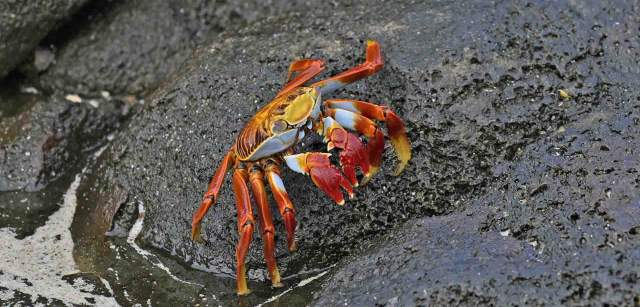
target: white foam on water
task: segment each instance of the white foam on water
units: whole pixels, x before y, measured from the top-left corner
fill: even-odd
[[[141,248],[135,241],[138,236],[142,230],[145,215],[145,211],[144,206],[140,201],[138,204],[138,216],[136,221],[130,230],[127,239],[127,243],[139,254],[145,259],[149,261],[153,265],[164,271],[172,278],[177,281],[188,284],[203,286],[203,285],[196,283],[183,280],[174,275],[158,258],[157,256]]]
[[[0,229],[0,270],[4,273],[0,279],[0,285],[12,291],[18,291],[31,296],[34,301],[39,296],[49,299],[58,299],[66,304],[83,305],[91,304],[85,298],[93,299],[97,306],[119,306],[114,297],[106,297],[80,291],[86,289],[87,285],[78,281],[74,286],[61,278],[66,275],[78,273],[73,256],[73,242],[69,228],[72,222],[77,203],[76,193],[82,177],[79,173],[64,195],[63,202],[58,211],[52,214],[44,225],[36,229],[34,234],[21,240],[15,238],[16,234],[13,230],[5,228]],[[106,280],[102,280],[107,288],[111,289]],[[3,292],[2,297],[9,296]]]
[[[322,272],[320,273],[300,281],[299,283],[276,295],[263,302],[260,304],[256,305],[256,307],[260,307],[264,305],[265,304],[272,302],[278,299],[294,289],[297,288],[305,286],[310,283],[320,278],[326,274],[328,273],[331,268],[335,267],[335,264],[327,268]]]

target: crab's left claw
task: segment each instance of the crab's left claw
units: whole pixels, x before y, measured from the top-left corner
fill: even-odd
[[[328,149],[338,148],[340,151],[340,163],[342,170],[353,186],[358,186],[358,182],[356,176],[356,167],[360,168],[362,172],[366,177],[370,172],[371,166],[367,149],[360,139],[355,135],[348,132],[333,119],[330,117],[323,118],[323,127]]]
[[[343,205],[345,201],[342,192],[340,188],[344,189],[348,194],[351,199],[354,195],[352,186],[348,181],[335,166],[331,165],[329,158],[330,153],[320,153],[313,152],[286,156],[284,158],[289,168],[297,172],[310,175],[315,184],[339,205]]]

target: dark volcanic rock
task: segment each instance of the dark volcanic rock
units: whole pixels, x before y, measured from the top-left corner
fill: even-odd
[[[520,151],[516,160],[494,164],[495,182],[467,203],[466,211],[445,216],[410,221],[405,226],[378,240],[385,243],[347,259],[317,296],[316,305],[321,306],[345,304],[350,305],[396,304],[401,305],[510,305],[583,305],[596,302],[619,306],[638,304],[640,300],[640,248],[640,181],[636,170],[640,164],[640,158],[629,152],[640,145],[638,119],[633,113],[634,106],[614,101],[631,99],[624,92],[601,88],[600,104],[590,107],[591,111]]]
[[[387,66],[379,74],[332,95],[389,104],[406,120],[415,156],[402,177],[392,177],[393,153],[388,149],[382,173],[358,191],[358,197],[339,208],[313,186],[309,178],[286,171],[283,178],[297,209],[299,252],[293,255],[284,252],[284,230],[276,213],[278,261],[284,276],[331,265],[350,254],[317,298],[317,304],[426,303],[535,303],[561,304],[633,303],[637,299],[639,202],[637,168],[638,103],[640,78],[637,4],[620,1],[614,5],[591,2],[572,3],[453,2],[412,3],[358,2],[340,10],[327,7],[258,22],[200,51],[179,76],[156,92],[146,111],[138,113],[109,148],[82,190],[81,205],[101,214],[117,204],[122,213],[114,215],[119,228],[129,228],[137,205],[147,208],[140,243],[166,251],[187,265],[228,276],[234,275],[234,250],[237,239],[233,198],[227,182],[216,207],[211,209],[202,226],[207,245],[190,242],[190,221],[213,172],[245,122],[280,89],[289,62],[298,57],[327,58],[329,76],[362,61],[364,41],[369,38],[380,40]],[[248,257],[250,288],[262,287],[266,275],[258,233]],[[306,150],[320,150],[325,146],[307,139]],[[377,235],[400,225],[409,225],[384,238]],[[377,285],[388,280],[393,286],[386,290]],[[379,257],[382,269],[373,271]],[[232,296],[233,287],[222,295]]]
[[[0,80],[24,59],[28,57],[38,44],[48,33],[54,29],[66,18],[86,2],[86,0],[41,0],[31,1],[10,0],[0,2],[0,46]]]
[[[234,27],[281,10],[288,10],[303,5],[303,0],[290,3],[286,1],[244,1],[240,4],[214,1],[151,0],[153,1],[131,1],[97,2],[82,12],[75,21],[67,25],[49,38],[55,52],[55,64],[33,79],[43,88],[50,91],[57,90],[85,95],[96,95],[104,90],[118,95],[137,94],[152,90],[162,81],[166,79],[191,57],[193,49],[208,41],[223,29]]]
[[[512,305],[588,305],[593,304],[632,305],[640,303],[640,261],[638,228],[640,224],[640,159],[638,154],[640,126],[639,103],[638,37],[626,29],[638,28],[638,19],[626,14],[639,9],[620,2],[615,10],[590,3],[577,6],[553,5],[501,6],[480,10],[485,19],[460,15],[464,19],[474,21],[475,27],[487,36],[467,42],[472,65],[487,65],[487,74],[470,75],[471,83],[454,91],[446,113],[474,123],[463,130],[457,121],[450,128],[460,134],[453,142],[471,142],[476,149],[470,152],[486,172],[483,187],[463,196],[458,206],[466,210],[447,216],[412,220],[387,236],[368,240],[363,246],[374,246],[348,258],[316,296],[315,305]],[[491,57],[488,42],[509,42]],[[440,152],[443,139],[433,134],[432,151]],[[563,87],[571,94],[565,100],[555,94]],[[443,77],[432,76],[433,92]],[[438,165],[425,165],[425,170],[435,170]]]
[[[94,149],[105,138],[107,133],[117,127],[122,116],[122,103],[114,101],[94,100],[90,102],[75,103],[58,96],[45,97],[36,94],[22,93],[15,93],[14,84],[0,95],[0,105],[5,112],[1,115],[0,128],[0,191],[15,190],[35,191],[43,187],[49,182],[59,177],[65,172],[77,168],[86,157],[90,149]]]

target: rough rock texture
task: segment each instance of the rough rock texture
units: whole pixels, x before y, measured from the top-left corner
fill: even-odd
[[[531,3],[442,1],[426,3],[366,1],[335,9],[331,4],[319,4],[316,9],[259,21],[244,29],[227,33],[199,52],[181,73],[154,93],[150,101],[116,137],[79,190],[79,205],[91,223],[81,224],[87,232],[104,233],[114,218],[115,229],[130,229],[140,205],[146,209],[139,244],[162,251],[184,265],[210,272],[211,278],[233,277],[236,228],[232,191],[227,182],[216,207],[212,208],[202,226],[206,245],[190,242],[190,221],[211,175],[247,119],[278,92],[290,61],[301,56],[328,59],[327,77],[362,61],[364,40],[380,40],[387,66],[379,74],[332,95],[389,104],[405,119],[415,155],[402,177],[389,176],[394,163],[392,150],[387,150],[383,171],[368,185],[358,189],[358,196],[344,207],[335,206],[306,177],[285,171],[284,180],[297,209],[299,252],[293,255],[284,252],[284,230],[276,213],[278,262],[285,277],[340,263],[315,297],[316,305],[399,304],[574,304],[638,304],[640,198],[638,194],[638,154],[640,55],[638,4],[630,2]],[[251,305],[274,294],[266,285],[260,238],[256,233],[248,259],[250,287],[259,290],[247,299]],[[228,288],[205,286],[201,292],[214,305],[235,303],[233,281],[227,278]],[[324,146],[309,138],[304,149],[320,151]],[[145,293],[129,303],[146,303]]]
[[[41,188],[68,170],[77,170],[78,163],[84,162],[89,150],[93,149],[105,140],[107,134],[119,125],[123,110],[121,102],[98,100],[75,103],[59,96],[44,97],[40,95],[27,93],[14,93],[10,90],[0,95],[0,104],[2,111],[0,126],[0,191],[19,190],[33,191]]]
[[[44,89],[50,91],[55,90],[93,96],[99,95],[100,91],[107,91],[118,95],[139,94],[155,89],[161,81],[166,79],[191,57],[193,49],[210,40],[223,29],[236,27],[245,23],[281,10],[287,10],[303,5],[305,1],[296,1],[292,3],[285,1],[244,1],[240,4],[221,1],[211,1],[153,0],[151,1],[115,1],[108,3],[98,2],[84,10],[77,18],[48,39],[55,55],[55,63],[45,71],[39,74],[32,73],[32,79]],[[34,67],[36,71],[42,70]]]
[[[250,1],[238,5],[222,2],[180,1],[114,1],[86,6],[59,30],[50,35],[36,52],[33,61],[22,69],[28,76],[28,80],[4,80],[4,91],[0,100],[0,111],[8,117],[0,126],[4,131],[0,151],[1,162],[5,167],[0,168],[0,191],[22,189],[37,190],[66,170],[64,165],[83,160],[84,156],[75,154],[79,146],[96,147],[95,140],[115,127],[125,118],[118,109],[121,103],[104,104],[105,101],[122,100],[130,104],[138,101],[131,94],[140,95],[155,88],[188,59],[199,44],[212,39],[223,29],[236,27],[265,15],[306,5],[303,0],[288,4],[284,1],[269,3]],[[103,102],[97,111],[86,105],[78,107],[60,97],[68,95],[77,96],[84,101]],[[44,93],[40,96],[20,93],[20,87]],[[79,135],[71,135],[72,131],[78,131]]]
[[[423,115],[450,120],[430,125],[431,152],[450,161],[468,156],[477,162],[461,169],[465,172],[475,169],[481,184],[459,200],[460,213],[410,221],[388,236],[363,245],[374,247],[348,259],[316,295],[315,305],[457,305],[586,305],[590,304],[635,305],[640,303],[639,267],[640,187],[638,148],[640,128],[639,102],[638,31],[637,7],[619,3],[612,7],[591,3],[575,5],[530,4],[520,7],[497,5],[479,9],[484,18],[461,14],[459,19],[473,21],[474,27],[464,49],[451,51],[470,54],[469,63],[462,70],[472,70],[467,79],[448,95],[439,112],[428,111]],[[442,92],[442,81],[462,67],[457,66],[430,81],[430,90]],[[423,170],[443,174],[437,165],[424,160]],[[450,143],[467,143],[467,150],[459,151]],[[459,178],[459,188],[467,189],[468,178]],[[560,88],[570,93],[568,99],[556,96]],[[452,140],[445,131],[459,135]],[[479,74],[474,66],[488,74]],[[420,118],[422,111],[412,112]]]
[[[4,78],[9,72],[23,60],[33,53],[30,53],[45,36],[86,2],[86,0],[40,0],[30,1],[8,0],[0,2],[0,47],[0,79]]]

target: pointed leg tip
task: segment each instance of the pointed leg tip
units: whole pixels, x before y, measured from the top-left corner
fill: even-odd
[[[399,176],[404,170],[408,163],[408,161],[402,161],[402,162],[398,164],[395,171],[394,172],[394,176]]]
[[[284,284],[281,282],[274,282],[276,283],[272,283],[272,288],[280,288],[284,287]]]
[[[337,204],[341,206],[342,206],[346,203],[345,202],[344,200],[339,200],[341,201],[337,201]]]
[[[370,182],[370,181],[373,177],[375,175],[378,173],[380,168],[377,166],[371,166],[368,173],[366,173],[361,183],[363,185],[365,185]]]
[[[250,294],[251,292],[251,290],[247,288],[243,289],[238,289],[237,294],[239,296],[245,296]]]
[[[200,228],[199,226],[195,226],[192,228],[191,239],[196,242],[201,243],[203,242],[203,239],[201,237]]]
[[[294,242],[288,246],[288,247],[289,252],[293,252],[292,253],[297,251],[298,249],[297,243],[295,242]]]

